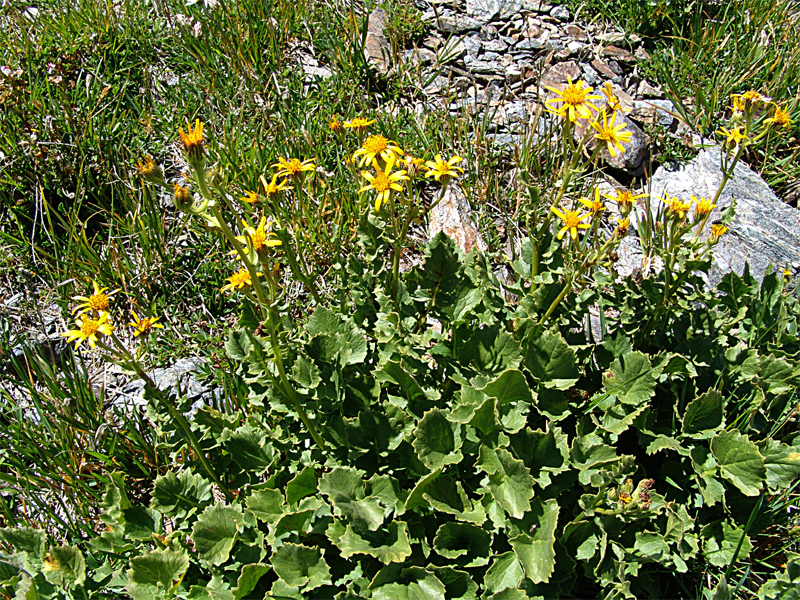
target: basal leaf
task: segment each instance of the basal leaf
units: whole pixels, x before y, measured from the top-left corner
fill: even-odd
[[[198,518],[192,529],[192,540],[199,557],[204,560],[218,566],[227,561],[240,527],[244,525],[244,516],[240,505],[227,506],[219,503],[208,507]]]
[[[31,556],[39,559],[43,558],[46,544],[47,535],[44,530],[36,529],[25,526],[20,527],[7,527],[0,529],[0,539],[6,543],[11,545],[16,552],[26,552]]]
[[[760,451],[764,458],[767,486],[770,492],[780,492],[790,487],[800,475],[800,450],[796,447],[781,443],[774,439],[768,438]]]
[[[711,451],[719,466],[721,476],[731,482],[744,494],[750,496],[757,496],[762,488],[762,484],[766,478],[766,471],[763,458],[755,444],[736,430],[723,432],[711,439]]]
[[[527,428],[510,437],[511,445],[517,456],[521,458],[536,482],[543,488],[550,484],[552,475],[569,470],[568,458],[569,450],[567,443],[567,437],[559,427],[551,425],[546,433],[540,430],[532,431]]]
[[[497,373],[510,368],[516,368],[521,360],[521,352],[519,346],[512,336],[499,326],[495,325],[481,328],[474,331],[470,337],[465,341],[460,349],[460,359],[463,364],[467,364],[481,374],[490,374]]]
[[[237,586],[233,591],[234,600],[240,600],[247,599],[253,591],[262,577],[271,570],[270,565],[258,563],[244,565],[237,581]]]
[[[410,510],[416,507],[426,505],[423,496],[430,484],[434,481],[441,475],[442,469],[440,468],[426,475],[419,480],[412,491],[409,495],[406,501],[405,509]]]
[[[271,562],[276,573],[288,586],[296,586],[307,592],[323,585],[331,583],[330,570],[319,548],[314,548],[296,544],[286,543],[275,550],[272,555]]]
[[[286,491],[286,496],[287,502],[290,506],[294,506],[303,498],[317,493],[317,485],[315,472],[312,467],[307,466],[299,473],[287,484]]]
[[[244,330],[231,330],[225,345],[225,350],[228,357],[232,360],[238,362],[242,362],[246,359],[252,345]]]
[[[577,382],[579,375],[577,370],[575,353],[558,332],[543,331],[539,336],[529,340],[525,355],[525,365],[533,375],[545,388],[560,389],[567,389],[571,387]]]
[[[151,507],[161,512],[168,517],[183,519],[194,514],[197,510],[198,505],[202,507],[210,502],[212,498],[211,491],[211,484],[201,476],[193,474],[190,469],[186,469],[177,474],[172,471],[155,479]]]
[[[502,448],[494,450],[484,445],[479,450],[478,465],[489,477],[488,487],[493,497],[506,511],[510,515],[516,518],[521,518],[530,508],[530,499],[534,496],[533,487],[534,481],[529,471],[521,460],[515,459],[511,453]]]
[[[356,532],[375,531],[384,521],[384,510],[380,505],[377,498],[365,498],[365,484],[360,473],[355,469],[337,467],[322,476],[319,487],[320,493],[326,496],[338,512],[338,514],[343,515]]]
[[[77,546],[55,546],[50,548],[48,555],[44,558],[44,572],[48,581],[66,588],[71,588],[76,585],[83,585],[86,578],[86,564],[83,555]]]
[[[437,577],[428,571],[420,567],[412,567],[401,570],[400,581],[381,585],[373,590],[372,595],[373,600],[445,600],[445,587]]]
[[[532,393],[527,381],[523,373],[516,369],[510,369],[503,372],[490,382],[483,387],[481,391],[485,394],[490,397],[496,398],[501,405],[512,402],[522,402],[533,403],[533,398]]]
[[[232,432],[228,428],[223,432],[222,440],[226,449],[237,464],[246,472],[261,474],[271,465],[274,457],[274,452],[264,429],[255,427],[248,422]]]
[[[464,568],[477,567],[487,564],[492,553],[491,546],[492,538],[490,534],[483,529],[472,524],[448,522],[440,526],[433,541],[433,548],[440,555],[452,561],[459,566]]]
[[[717,478],[718,465],[711,452],[707,449],[702,447],[696,446],[691,451],[692,465],[694,470],[697,475],[697,482],[706,505],[711,506],[722,500],[724,496],[725,490],[724,486]]]
[[[727,567],[735,557],[737,561],[747,561],[753,546],[748,537],[741,528],[732,526],[725,521],[721,526],[717,524],[709,525],[703,528],[702,534],[706,541],[703,550],[703,554],[708,562],[717,567]]]
[[[686,435],[694,435],[703,432],[716,430],[724,426],[724,411],[722,397],[721,393],[714,389],[710,389],[705,393],[691,401],[686,408],[682,423],[682,433]]]
[[[279,490],[264,489],[255,491],[247,497],[246,504],[247,508],[260,520],[268,524],[276,522],[283,515],[287,508],[284,496]]]
[[[303,388],[310,390],[316,388],[319,384],[321,380],[320,370],[313,361],[306,355],[299,352],[292,367],[292,378]]]
[[[145,586],[158,586],[165,591],[170,591],[180,584],[189,566],[189,559],[185,552],[181,552],[168,549],[151,551],[130,559],[130,568],[128,572],[130,583]]]
[[[442,567],[432,566],[428,568],[432,570],[436,577],[445,587],[445,597],[448,600],[477,600],[478,585],[473,580],[469,573],[447,567]]]
[[[124,534],[127,538],[135,540],[143,540],[151,537],[153,533],[160,533],[162,529],[162,515],[156,510],[140,506],[133,506],[123,511],[124,519]]]
[[[551,499],[542,503],[537,501],[532,509],[537,519],[536,527],[532,534],[523,533],[509,540],[516,556],[523,568],[526,577],[534,583],[541,583],[548,582],[553,572],[555,565],[555,529],[558,521],[559,507],[556,499]]]
[[[420,421],[414,434],[415,438],[413,446],[420,460],[432,471],[446,465],[460,462],[463,458],[460,449],[462,443],[461,436],[461,428],[459,424],[449,421],[440,409],[433,409],[425,413]]]
[[[614,360],[609,371],[604,378],[604,386],[607,394],[616,398],[624,404],[637,405],[647,402],[654,394],[657,378],[660,373],[660,368],[654,368],[646,354],[635,351],[624,355],[621,359]]]
[[[465,493],[461,482],[456,482],[449,476],[445,475],[438,478],[429,485],[423,496],[435,510],[454,515],[457,520],[470,522],[480,525],[485,522],[486,516],[485,510],[479,502],[472,502]]]
[[[524,570],[516,555],[512,550],[508,552],[494,556],[491,564],[484,577],[484,586],[488,592],[493,593],[498,592],[507,588],[516,588],[520,583],[524,575]]]
[[[326,533],[331,542],[338,547],[343,558],[348,558],[356,554],[363,554],[376,558],[384,564],[388,564],[396,562],[401,563],[411,555],[411,548],[407,532],[407,524],[402,521],[394,521],[374,532],[356,533],[350,525],[346,526],[335,520],[328,528]]]

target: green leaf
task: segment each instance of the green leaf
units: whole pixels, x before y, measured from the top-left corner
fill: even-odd
[[[762,488],[762,483],[766,478],[766,471],[764,460],[755,444],[736,430],[723,432],[713,438],[711,442],[711,450],[719,466],[721,476],[731,482],[744,494],[750,496],[757,496]]]
[[[266,523],[271,524],[275,522],[283,515],[287,508],[283,495],[279,490],[266,489],[256,491],[247,497],[246,504],[247,508],[260,520]]]
[[[432,471],[448,464],[454,464],[460,462],[463,457],[459,449],[462,443],[461,436],[461,428],[459,424],[450,422],[441,410],[437,408],[426,412],[420,421],[414,433],[415,438],[413,446],[420,460]]]
[[[409,374],[399,362],[393,361],[388,361],[381,370],[375,371],[375,376],[377,380],[399,385],[406,399],[410,401],[425,399],[425,392],[413,376]]]
[[[268,437],[264,429],[246,423],[232,432],[228,429],[224,431],[221,440],[235,462],[246,472],[252,472],[260,476],[271,464],[274,458],[274,453]]]
[[[287,484],[286,491],[286,495],[287,503],[292,506],[303,498],[317,493],[317,488],[316,475],[314,470],[311,466],[307,466]]]
[[[509,540],[516,555],[525,572],[525,576],[534,583],[545,583],[549,581],[555,566],[555,531],[558,519],[559,507],[556,499],[550,499],[542,503],[537,503],[534,507],[534,514],[537,520],[534,532],[530,535],[523,533]]]
[[[231,330],[225,345],[225,350],[228,357],[235,362],[241,362],[245,361],[252,345],[246,333],[242,328],[238,330]]]
[[[446,567],[429,566],[428,568],[432,570],[436,577],[445,587],[445,597],[448,600],[476,600],[477,596],[478,585],[473,580],[469,573]]]
[[[142,540],[150,538],[152,534],[161,532],[162,518],[161,514],[157,511],[150,508],[138,506],[133,506],[123,511],[124,519],[124,533],[127,538],[135,540]]]
[[[641,352],[635,351],[622,356],[622,360],[614,359],[609,372],[604,376],[604,386],[608,395],[615,397],[624,404],[637,405],[647,402],[654,394],[657,379],[661,369],[652,367],[649,358]]]
[[[192,529],[192,540],[200,558],[218,566],[227,561],[237,535],[240,526],[244,526],[244,516],[240,505],[227,506],[219,503],[208,507],[198,518]]]
[[[691,449],[692,466],[698,477],[697,481],[704,501],[706,505],[711,506],[722,500],[724,496],[725,490],[724,486],[716,477],[718,466],[713,456],[709,450],[702,447],[697,446]]]
[[[331,583],[330,570],[319,548],[313,548],[302,545],[286,543],[273,552],[271,559],[272,565],[276,573],[287,585],[299,587],[306,592]]]
[[[262,576],[271,571],[270,565],[259,563],[248,564],[243,567],[237,581],[237,586],[233,591],[233,595],[236,600],[246,599],[254,590]]]
[[[480,525],[485,521],[486,517],[485,511],[479,502],[472,502],[467,496],[460,481],[456,483],[450,476],[444,475],[431,482],[423,496],[435,510],[449,514],[455,515],[457,520],[470,522]]]
[[[599,424],[602,429],[615,435],[619,435],[629,428],[634,422],[648,407],[645,403],[635,407],[622,403],[612,405],[606,409]]]
[[[791,552],[787,552],[787,562],[785,571],[777,575],[777,577],[764,583],[758,591],[758,600],[798,600],[800,587],[800,555]]]
[[[525,365],[537,379],[547,388],[564,390],[571,387],[577,382],[579,375],[577,370],[575,353],[560,334],[556,332],[543,331],[541,335],[529,341],[525,357]]]
[[[530,508],[530,499],[534,496],[533,487],[534,481],[529,471],[521,460],[515,459],[511,453],[501,448],[494,450],[482,444],[479,453],[478,466],[489,475],[488,487],[493,497],[503,508],[510,515],[515,518],[521,518]]]
[[[741,528],[735,527],[726,522],[721,527],[717,524],[709,525],[703,528],[702,534],[706,541],[703,550],[704,557],[713,565],[719,567],[726,567],[735,559],[739,561],[746,561],[753,547],[748,537]],[[735,551],[739,548],[738,555]]]
[[[368,555],[376,558],[386,565],[395,562],[401,563],[412,554],[407,531],[407,524],[402,521],[393,521],[386,526],[375,532],[356,533],[351,526],[345,527],[341,522],[335,521],[328,528],[326,534],[333,544],[338,547],[343,558],[348,558],[356,554]]]
[[[493,380],[484,386],[481,391],[489,397],[497,398],[499,405],[514,402],[523,402],[532,403],[533,401],[531,390],[523,373],[516,369],[510,369],[505,371]]]
[[[657,562],[663,562],[664,558],[670,555],[670,549],[664,537],[657,533],[651,532],[641,532],[636,532],[636,540],[634,546],[634,550],[641,556]]]
[[[83,585],[85,581],[86,569],[85,560],[80,550],[77,546],[56,546],[50,548],[48,555],[44,561],[44,570],[47,580],[51,583],[65,587],[70,588],[76,585]]]
[[[452,561],[463,568],[478,567],[487,564],[492,553],[491,548],[492,536],[481,528],[470,524],[449,522],[440,526],[433,541],[433,548],[440,555]]]
[[[516,341],[500,326],[494,325],[476,329],[469,338],[465,340],[459,351],[459,357],[462,364],[467,364],[481,374],[488,374],[497,373],[510,368],[516,368],[521,361],[521,351]]]
[[[9,527],[0,529],[0,540],[11,545],[16,552],[25,552],[34,557],[39,559],[43,558],[44,554],[47,535],[45,531],[25,526],[20,527]]]
[[[199,507],[208,504],[212,498],[211,491],[211,484],[199,475],[194,475],[189,468],[176,475],[173,471],[156,478],[151,503],[151,507],[158,510],[168,517],[183,519],[194,514]]]
[[[682,433],[686,435],[692,435],[711,430],[716,430],[720,428],[724,425],[724,410],[721,392],[714,389],[710,389],[705,393],[698,397],[688,404],[682,423]]]
[[[339,513],[345,517],[356,532],[374,531],[384,522],[384,511],[376,498],[365,498],[365,485],[361,475],[357,470],[350,468],[341,468],[337,467],[322,476],[319,487],[319,491],[326,496]]]
[[[128,574],[131,584],[137,584],[147,586],[159,586],[165,591],[170,591],[180,584],[189,566],[189,558],[185,553],[168,549],[151,551],[130,559],[130,567]]]
[[[717,585],[713,590],[704,590],[704,600],[733,600],[733,595],[732,591],[728,585],[725,576],[722,575]]]
[[[486,598],[486,600],[529,600],[530,596],[526,592],[521,589],[517,588],[508,587]]]
[[[524,570],[516,555],[512,550],[494,557],[491,565],[486,572],[484,579],[484,586],[488,592],[495,593],[508,588],[516,588],[520,583],[524,575]]]
[[[298,353],[292,368],[292,378],[303,388],[310,390],[316,388],[319,384],[321,380],[320,371],[314,362],[305,354]]]
[[[414,488],[407,498],[405,506],[406,511],[410,510],[416,507],[425,505],[423,495],[431,484],[434,481],[441,475],[442,469],[440,468],[426,475],[418,481]]]
[[[372,596],[373,600],[445,600],[445,587],[435,575],[420,567],[412,567],[401,570],[400,582],[395,582],[382,585],[374,589]]]
[[[774,439],[768,438],[760,452],[764,458],[767,486],[770,492],[778,492],[788,489],[800,475],[800,451],[797,447],[784,444]]]

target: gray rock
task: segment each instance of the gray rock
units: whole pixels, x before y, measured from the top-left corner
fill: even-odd
[[[632,119],[643,123],[650,124],[657,123],[663,127],[669,128],[673,125],[674,118],[669,112],[675,112],[675,108],[672,102],[668,100],[651,99],[646,101],[642,100],[635,100],[633,109],[628,116]]]
[[[483,43],[483,47],[484,51],[489,52],[502,53],[506,51],[509,45],[500,39],[496,39],[489,41]]]
[[[470,219],[471,210],[470,205],[460,186],[455,183],[450,183],[447,188],[441,201],[432,208],[429,213],[429,234],[432,239],[440,230],[448,235],[463,252],[468,253],[476,247],[484,253],[488,248],[482,237]]]
[[[595,86],[598,81],[598,73],[593,69],[591,65],[585,63],[581,63],[580,68],[583,76],[583,80],[590,86]]]
[[[381,8],[376,8],[369,16],[368,23],[368,27],[364,51],[365,56],[367,60],[379,73],[384,75],[388,73],[390,56],[390,45],[386,36],[387,13]]]
[[[523,38],[516,43],[514,47],[515,50],[525,51],[528,50],[540,50],[545,48],[547,44],[535,38]]]
[[[504,73],[504,69],[500,63],[496,61],[489,61],[472,58],[469,54],[465,58],[465,65],[468,70],[474,73],[487,74]]]
[[[483,23],[478,20],[466,15],[460,15],[454,14],[441,16],[437,19],[437,24],[440,30],[446,33],[462,34],[480,29]]]
[[[566,6],[556,6],[551,9],[549,14],[560,21],[565,22],[570,19],[570,13]]]
[[[522,0],[466,0],[466,14],[481,21],[486,22],[496,18],[502,20],[516,15],[522,7]]]
[[[568,78],[575,82],[581,76],[581,69],[575,61],[567,61],[555,65],[548,70],[542,77],[540,83],[540,87],[550,86],[553,87],[560,86],[568,82]]]
[[[714,249],[714,258],[710,281],[713,285],[720,280],[723,274],[732,270],[741,274],[747,262],[755,277],[761,279],[769,265],[775,268],[800,261],[800,211],[782,202],[762,179],[741,161],[734,170],[734,175],[724,189],[708,223],[719,217],[719,210],[730,205],[736,199],[736,216]],[[663,166],[656,171],[651,181],[651,193],[656,196],[666,193],[688,200],[691,196],[713,198],[722,179],[719,147],[703,150],[690,162],[676,169]]]
[[[664,94],[660,87],[652,85],[646,80],[642,80],[639,84],[637,92],[637,95],[643,98],[663,98]]]
[[[495,39],[499,37],[499,33],[498,29],[495,25],[491,24],[485,24],[480,28],[480,32],[479,34],[482,40],[487,41]]]
[[[436,54],[428,49],[422,48],[418,48],[404,51],[402,58],[403,63],[415,67],[429,65],[433,63],[436,59]]]
[[[526,10],[536,12],[542,14],[548,14],[552,10],[553,6],[547,2],[543,0],[522,0],[522,8]]]

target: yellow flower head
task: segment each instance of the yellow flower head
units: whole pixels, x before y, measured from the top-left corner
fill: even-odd
[[[619,238],[625,237],[630,226],[630,219],[626,218],[617,219],[617,225],[615,229],[615,233]]]
[[[360,189],[359,194],[373,189],[378,193],[375,203],[375,208],[376,212],[380,210],[381,204],[389,199],[392,191],[402,191],[402,187],[399,182],[409,179],[405,170],[400,170],[394,173],[390,173],[395,163],[393,157],[387,162],[385,170],[381,170],[375,161],[373,164],[376,172],[374,176],[366,171],[362,171],[362,176],[370,183]]]
[[[330,130],[334,133],[338,134],[342,134],[344,131],[342,124],[338,120],[338,118],[334,115],[332,119],[328,120],[328,126]]]
[[[773,117],[766,119],[765,123],[773,124],[780,128],[788,128],[792,125],[792,120],[788,112],[784,110],[779,106],[775,104],[775,109]]]
[[[730,147],[734,147],[748,139],[746,135],[741,131],[741,126],[737,126],[729,130],[725,128],[721,128],[719,132],[726,137],[726,145]]]
[[[629,504],[632,502],[632,498],[630,494],[628,493],[623,492],[619,494],[619,500],[624,504]]]
[[[610,123],[608,122],[606,112],[602,112],[603,123],[601,126],[598,121],[593,120],[589,123],[596,130],[595,139],[604,142],[612,158],[616,156],[616,149],[624,153],[624,148],[623,143],[629,143],[632,138],[632,131],[621,131],[627,126],[625,121],[615,127],[615,123],[617,112],[613,113]]]
[[[690,203],[687,203],[676,197],[671,197],[669,194],[665,193],[664,197],[660,199],[667,205],[667,211],[671,216],[675,216],[679,219],[683,219],[690,208]]]
[[[244,266],[240,270],[227,279],[228,283],[221,288],[222,292],[238,289],[249,288],[252,284],[252,280],[249,271]]]
[[[163,169],[158,165],[154,161],[150,155],[146,155],[137,163],[136,167],[141,177],[147,181],[158,184],[164,184],[164,176]]]
[[[109,288],[100,288],[97,282],[92,279],[93,291],[90,296],[76,296],[72,298],[81,302],[73,311],[73,313],[78,312],[82,314],[91,311],[98,313],[105,312],[109,308],[110,302],[115,294],[120,291],[119,289],[106,293]]]
[[[606,99],[607,107],[613,111],[618,111],[622,112],[621,104],[619,99],[613,92],[611,83],[607,82],[601,90]]]
[[[716,223],[711,226],[710,244],[714,244],[717,243],[721,237],[723,235],[729,230],[725,225]]]
[[[586,213],[582,215],[579,215],[579,211],[574,211],[568,210],[564,212],[553,206],[552,211],[563,221],[564,225],[557,235],[558,240],[562,239],[565,233],[569,230],[572,240],[577,238],[578,229],[586,229],[592,226],[588,223],[582,223],[583,220],[590,216],[591,213]]]
[[[154,328],[163,329],[164,325],[157,322],[160,317],[146,318],[139,318],[137,314],[133,311],[131,311],[133,316],[133,321],[128,323],[129,326],[134,328],[135,330],[133,334],[135,338],[140,335],[150,333]]]
[[[408,175],[412,180],[423,172],[425,161],[421,158],[417,158],[407,154],[406,157],[399,160],[400,166],[406,170]]]
[[[275,233],[271,231],[272,222],[267,222],[266,216],[262,216],[259,224],[256,228],[248,226],[246,222],[242,221],[247,235],[235,237],[244,247],[250,247],[257,253],[261,253],[266,251],[266,249],[282,245],[281,240],[277,238]],[[229,254],[237,254],[235,250]]]
[[[100,312],[98,317],[94,320],[86,314],[77,315],[75,323],[79,329],[65,331],[62,336],[67,338],[67,343],[76,341],[75,347],[78,348],[84,340],[87,340],[90,347],[95,348],[100,335],[110,335],[114,332],[109,319],[110,315],[106,312]]]
[[[460,156],[455,156],[448,160],[444,160],[440,154],[436,154],[434,161],[426,161],[425,165],[428,170],[425,177],[434,177],[436,181],[445,184],[452,177],[456,177],[460,171],[463,175],[464,169],[454,166],[463,160]]]
[[[585,206],[593,217],[597,216],[606,209],[605,205],[603,203],[600,199],[600,192],[598,188],[595,188],[594,199],[591,200],[587,198],[579,198],[578,201]]]
[[[603,194],[604,197],[616,201],[619,211],[623,216],[627,216],[632,209],[634,202],[640,198],[643,198],[649,195],[645,193],[634,195],[632,191],[627,190],[617,189],[615,192],[615,196]]]
[[[395,161],[399,156],[404,154],[403,150],[399,148],[396,143],[389,140],[381,135],[374,135],[367,138],[362,145],[353,155],[353,160],[360,156],[359,167],[363,167],[366,162],[372,163],[379,156],[386,164],[392,157]]]
[[[288,185],[288,180],[284,179],[279,183],[277,181],[278,175],[274,174],[270,182],[267,182],[263,175],[259,177],[264,189],[264,194],[270,199],[276,196],[280,193],[286,190],[292,190],[293,188]]]
[[[370,120],[356,117],[348,121],[344,121],[343,127],[346,129],[352,129],[355,133],[359,134],[364,132],[368,127],[376,122],[376,119]]]
[[[312,159],[308,159],[300,162],[300,159],[294,158],[289,159],[279,158],[277,163],[271,166],[279,168],[278,169],[276,176],[284,176],[297,179],[302,178],[304,173],[309,171],[313,171],[317,168]]]
[[[787,267],[783,269],[782,273],[785,281],[790,281],[793,275],[793,271]]]
[[[245,196],[240,197],[240,201],[250,204],[256,203],[258,200],[258,192],[253,191],[244,190]]]
[[[578,80],[573,84],[571,78],[568,77],[568,85],[562,90],[546,85],[546,89],[557,94],[558,97],[547,100],[545,105],[553,112],[563,118],[568,117],[571,122],[575,121],[579,118],[591,119],[593,116],[592,110],[598,110],[589,101],[595,99],[601,99],[601,96],[591,95],[592,89],[591,87],[584,88],[584,81]],[[556,107],[555,103],[560,103],[560,106]]]
[[[742,94],[733,94],[731,95],[734,105],[734,110],[749,110],[755,107],[758,103],[763,102],[767,103],[771,101],[771,98],[762,95],[758,92],[754,90],[750,90]]]
[[[706,218],[716,206],[710,200],[703,198],[697,199],[694,195],[691,199],[695,202],[694,213],[694,219],[696,222]]]
[[[176,208],[180,211],[187,211],[193,206],[193,200],[188,189],[177,183],[173,183],[174,189],[173,201]]]
[[[179,132],[186,155],[190,162],[198,161],[204,159],[203,134],[203,124],[198,117],[194,130],[187,121],[187,127],[188,133],[181,128]]]

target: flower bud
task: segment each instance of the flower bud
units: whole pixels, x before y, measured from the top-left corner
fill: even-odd
[[[173,202],[177,210],[181,212],[191,212],[193,205],[193,199],[189,190],[177,183],[173,183],[174,189]]]

